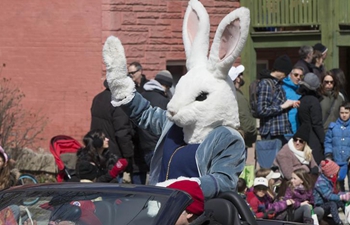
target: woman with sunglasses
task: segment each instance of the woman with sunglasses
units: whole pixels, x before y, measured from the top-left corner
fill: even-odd
[[[338,118],[339,114],[339,109],[342,104],[343,104],[344,100],[340,93],[340,86],[338,82],[339,82],[335,74],[330,71],[328,71],[322,78],[321,83],[322,81],[320,92],[322,96],[323,97],[321,102],[320,102],[322,110],[322,117],[324,132],[327,132],[328,127],[331,122],[335,122]]]
[[[292,173],[297,169],[303,169],[308,172],[318,173],[319,171],[316,163],[314,159],[312,154],[312,150],[307,143],[309,139],[310,128],[307,124],[302,124],[292,138],[282,148],[278,153],[274,161],[274,165],[279,167],[280,172],[286,181],[290,181],[292,177]]]

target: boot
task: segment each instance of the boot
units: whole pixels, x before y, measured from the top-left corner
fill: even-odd
[[[312,218],[310,217],[304,217],[303,219],[303,223],[306,224],[314,224],[314,222]]]

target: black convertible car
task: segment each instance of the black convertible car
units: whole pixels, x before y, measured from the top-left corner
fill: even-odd
[[[24,224],[29,225],[33,223],[38,225],[59,224],[63,221],[76,221],[79,219],[89,225],[148,225],[152,224],[157,225],[171,225],[175,223],[182,212],[192,200],[187,193],[177,190],[153,186],[137,185],[131,185],[103,183],[55,183],[53,184],[26,185],[8,189],[0,192],[0,224]],[[263,220],[256,220],[245,202],[238,194],[231,192],[221,194],[218,198],[212,199],[206,202],[205,208],[213,213],[215,219],[224,225],[239,224],[291,224],[290,222]]]

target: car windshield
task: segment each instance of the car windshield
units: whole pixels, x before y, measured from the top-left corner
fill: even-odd
[[[176,209],[174,217],[175,221],[188,202],[186,195],[180,192],[174,191],[163,193],[153,189],[150,191],[140,191],[136,188],[119,188],[116,186],[115,190],[110,188],[106,189],[100,188],[84,190],[84,187],[78,188],[62,189],[47,189],[45,190],[29,189],[9,191],[0,195],[0,216],[20,217],[21,222],[30,219],[35,220],[38,225],[46,224],[59,224],[64,221],[72,222],[72,224],[94,225],[125,224],[160,224],[156,221],[164,221],[164,211],[169,211],[165,214],[170,218],[170,208]],[[18,222],[19,218],[14,218]],[[5,221],[0,221],[3,225]]]

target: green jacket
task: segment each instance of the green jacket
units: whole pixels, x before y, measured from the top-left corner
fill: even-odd
[[[244,133],[244,137],[245,145],[248,147],[252,147],[252,144],[256,142],[257,136],[257,125],[256,119],[252,116],[251,111],[250,105],[248,101],[244,96],[240,89],[236,89],[236,94],[239,111],[240,128]]]

